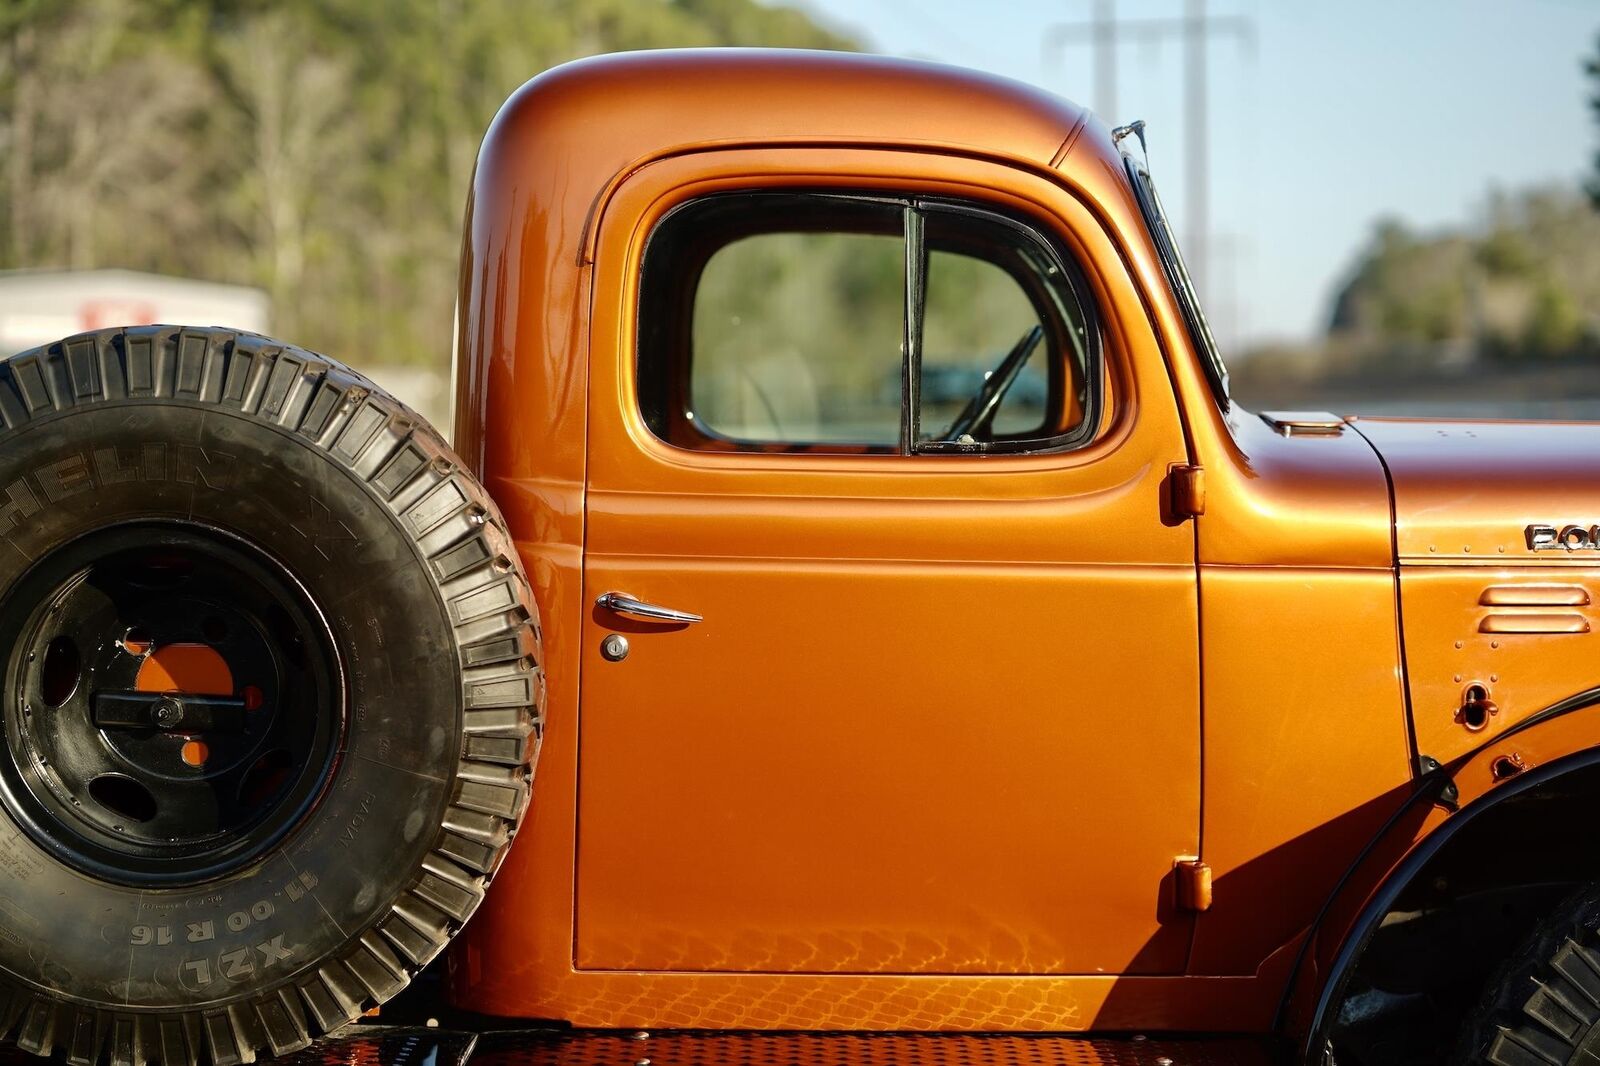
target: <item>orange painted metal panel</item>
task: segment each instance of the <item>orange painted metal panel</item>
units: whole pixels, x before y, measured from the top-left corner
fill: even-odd
[[[1294,956],[1288,955],[1262,979],[1140,976],[986,976],[669,973],[597,971],[575,973],[558,983],[542,972],[519,966],[511,975],[525,981],[519,988],[486,968],[504,961],[478,936],[463,941],[451,957],[452,996],[478,1011],[527,1018],[560,1018],[579,1028],[764,1029],[786,1030],[1090,1032],[1103,1031],[1268,1032]]]
[[[576,956],[579,968],[827,972],[1014,973],[1179,972],[1188,949],[1190,919],[1170,913],[1172,859],[1195,851],[1198,825],[1198,669],[1191,534],[1161,519],[1165,468],[1187,456],[1149,328],[1123,317],[1108,347],[1128,387],[1113,431],[1082,453],[1007,458],[705,454],[676,450],[649,437],[633,401],[632,291],[641,231],[677,201],[734,183],[864,185],[992,199],[997,188],[1073,217],[1069,244],[1102,246],[1084,255],[1105,287],[1112,253],[1082,207],[1036,176],[973,161],[940,165],[898,154],[789,150],[670,161],[640,172],[612,200],[597,247],[596,308],[592,365],[586,600],[616,589],[704,614],[708,621],[681,632],[636,632],[628,660],[606,664],[596,649],[617,618],[592,612],[585,637]]]
[[[1391,570],[1202,566],[1205,785],[1203,855],[1213,870],[1215,903],[1199,920],[1191,969],[1200,973],[1251,973],[1273,951],[1304,933],[1348,866],[1410,791],[1411,771],[1395,612],[1395,578]]]
[[[1535,712],[1596,684],[1595,662],[1600,658],[1600,634],[1592,630],[1600,615],[1592,601],[1600,588],[1600,567],[1561,566],[1557,581],[1548,567],[1418,566],[1402,566],[1400,580],[1412,701],[1418,750],[1444,763],[1473,750]],[[1469,686],[1483,686],[1496,709],[1478,729],[1461,711]],[[1564,600],[1560,611],[1523,601]]]
[[[1569,423],[1434,421],[1364,418],[1354,425],[1381,452],[1394,480],[1397,549],[1400,560],[1424,563],[1593,565],[1600,556],[1591,551],[1531,551],[1524,528],[1533,523],[1592,525],[1600,521],[1595,502],[1600,491],[1600,467],[1593,458],[1600,446],[1600,425]]]
[[[856,559],[682,558],[592,553],[586,575],[589,594],[618,589],[705,614],[706,622],[682,630],[633,625],[628,659],[608,664],[596,649],[618,620],[598,611],[585,640],[578,881],[578,966],[601,969],[936,973],[1178,972],[1188,950],[1190,920],[1170,914],[1172,857],[1196,850],[1198,748],[1192,569],[883,561],[904,544],[886,524],[862,526]],[[760,549],[761,523],[707,500],[708,549]],[[1004,507],[973,524],[1003,539]],[[1108,618],[1137,619],[1138,636],[1104,625]]]
[[[1208,475],[1208,508],[1199,526],[1201,560],[1206,563],[1389,569],[1393,566],[1392,529],[1387,480],[1377,456],[1360,436],[1349,429],[1333,434],[1283,435],[1268,427],[1256,414],[1234,405],[1226,415],[1213,420],[1214,405],[1202,393],[1187,410]]]

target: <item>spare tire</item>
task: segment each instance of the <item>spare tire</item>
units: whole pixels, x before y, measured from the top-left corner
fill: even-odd
[[[427,424],[365,378],[326,358],[257,336],[214,329],[154,327],[91,332],[0,362],[0,686],[0,1033],[39,1055],[59,1051],[73,1064],[248,1064],[259,1049],[289,1053],[397,993],[475,911],[526,806],[543,698],[536,610],[503,519],[481,486]]]

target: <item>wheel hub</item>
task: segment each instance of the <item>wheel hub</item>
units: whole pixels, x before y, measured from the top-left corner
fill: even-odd
[[[126,883],[185,883],[218,876],[251,862],[296,825],[315,802],[331,771],[343,731],[344,693],[330,631],[291,574],[267,555],[222,532],[174,523],[114,527],[74,541],[33,566],[0,606],[0,639],[14,649],[3,695],[7,753],[0,760],[0,798],[33,837],[67,861],[97,876]]]

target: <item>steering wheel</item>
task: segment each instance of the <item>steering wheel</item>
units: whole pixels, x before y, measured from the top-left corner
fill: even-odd
[[[997,366],[940,439],[944,442],[958,442],[962,436],[973,436],[991,423],[1005,394],[1015,381],[1025,363],[1044,335],[1043,326],[1036,324],[1028,329]]]

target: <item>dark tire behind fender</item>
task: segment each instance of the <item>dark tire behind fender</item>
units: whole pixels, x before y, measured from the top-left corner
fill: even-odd
[[[216,329],[149,327],[88,333],[0,362],[0,704],[7,742],[0,754],[0,1035],[37,1054],[61,1053],[73,1064],[247,1064],[259,1050],[286,1053],[396,994],[475,911],[526,807],[543,697],[538,624],[529,588],[499,510],[427,424],[367,380],[332,360],[257,336]]]
[[[1546,1066],[1600,1062],[1600,885],[1593,883],[1563,900],[1489,980],[1482,1002],[1467,1022],[1453,1062],[1507,1066]]]

